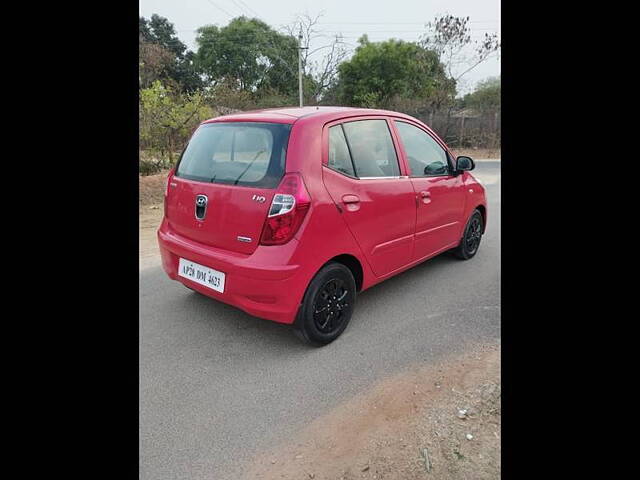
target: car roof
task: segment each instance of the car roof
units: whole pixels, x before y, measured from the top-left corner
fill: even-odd
[[[293,123],[302,118],[312,117],[316,120],[320,120],[324,119],[330,121],[334,119],[354,116],[373,115],[380,115],[413,118],[402,113],[385,110],[335,106],[309,106],[305,107],[287,107],[263,109],[236,113],[220,116],[204,121],[203,123],[221,122],[230,121],[258,121],[284,123]]]

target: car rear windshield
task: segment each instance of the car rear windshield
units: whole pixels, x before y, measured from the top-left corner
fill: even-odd
[[[179,161],[176,171],[176,176],[190,180],[265,188],[276,188],[284,173],[286,152],[291,125],[287,124],[248,122],[221,122],[201,125],[192,136]]]

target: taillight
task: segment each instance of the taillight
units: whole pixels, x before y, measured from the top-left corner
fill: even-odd
[[[295,235],[303,221],[307,212],[309,209],[311,200],[300,174],[296,173],[288,173],[282,180],[274,196],[264,225],[260,242],[263,245],[280,245],[286,243]]]

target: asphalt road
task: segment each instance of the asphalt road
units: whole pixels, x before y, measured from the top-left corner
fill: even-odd
[[[489,223],[477,255],[469,261],[461,261],[445,254],[428,261],[361,294],[351,323],[339,340],[321,350],[304,346],[286,326],[254,318],[234,308],[204,297],[167,278],[159,266],[140,271],[139,313],[140,329],[140,408],[140,479],[216,479],[239,478],[236,470],[252,458],[252,454],[288,438],[315,417],[382,378],[415,364],[433,362],[442,354],[461,350],[471,343],[500,341],[500,162],[478,162],[474,173],[486,185],[489,202]]]

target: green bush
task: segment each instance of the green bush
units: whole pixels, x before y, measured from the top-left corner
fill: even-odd
[[[149,88],[140,90],[139,118],[140,147],[150,153],[150,158],[140,158],[140,173],[169,167],[175,161],[176,151],[180,151],[195,128],[204,120],[213,117],[215,113],[208,103],[209,99],[206,92],[200,91],[189,93],[178,92],[156,80]]]

